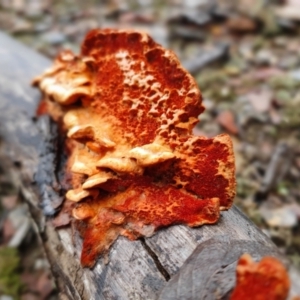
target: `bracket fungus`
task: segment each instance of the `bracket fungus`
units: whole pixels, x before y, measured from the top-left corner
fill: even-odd
[[[33,81],[44,94],[43,106],[55,121],[59,122],[66,133],[66,145],[69,155],[65,173],[71,175],[72,189],[66,193],[66,199],[75,202],[72,214],[77,221],[77,227],[83,238],[83,246],[81,260],[83,266],[92,267],[99,255],[106,252],[120,234],[132,240],[145,236],[150,236],[159,228],[175,224],[185,224],[191,227],[218,222],[221,210],[226,210],[231,207],[235,192],[234,158],[231,140],[228,135],[222,134],[213,138],[193,136],[192,129],[198,121],[198,115],[203,112],[201,94],[194,79],[180,64],[175,54],[155,43],[147,34],[137,31],[105,29],[107,30],[93,30],[88,33],[82,45],[80,55],[75,55],[69,51],[64,51],[57,56],[53,66]]]
[[[262,300],[266,299],[271,300],[285,300],[287,299],[290,287],[290,280],[287,272],[285,268],[279,260],[273,257],[263,257],[261,261],[257,263],[253,261],[249,254],[245,254],[240,257],[236,270],[237,279],[236,286],[231,295],[230,300],[238,300],[242,299],[247,300]]]

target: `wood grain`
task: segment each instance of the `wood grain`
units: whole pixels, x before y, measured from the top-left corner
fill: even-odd
[[[62,160],[58,161],[56,145],[56,126],[46,117],[37,120],[35,112],[40,96],[39,92],[29,86],[32,79],[50,65],[50,61],[35,52],[16,42],[0,32],[0,127],[0,136],[4,142],[2,148],[18,175],[20,189],[29,206],[37,230],[41,238],[60,292],[71,299],[158,299],[200,299],[198,291],[202,291],[203,299],[214,299],[216,283],[223,288],[218,289],[220,299],[226,299],[235,279],[234,265],[242,252],[252,252],[257,260],[265,254],[278,256],[285,261],[273,243],[250,221],[236,208],[222,213],[222,217],[218,224],[193,229],[182,226],[174,226],[160,231],[151,238],[132,242],[120,237],[113,246],[109,255],[109,263],[105,263],[105,258],[100,258],[93,270],[80,268],[79,259],[82,241],[77,234],[73,234],[71,228],[55,230],[50,223],[51,217],[45,217],[42,210],[49,215],[53,214],[61,204],[63,196],[59,188],[59,176],[56,168],[61,168]],[[300,287],[296,285],[300,275],[292,267],[293,293],[300,293]],[[217,272],[224,263],[229,265],[216,280],[211,280],[211,276]]]

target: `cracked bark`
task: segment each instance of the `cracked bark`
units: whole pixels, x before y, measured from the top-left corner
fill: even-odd
[[[149,255],[150,256],[151,256],[157,268],[161,274],[162,274],[166,281],[169,281],[170,279],[170,275],[166,269],[164,267],[160,261],[159,258],[153,250],[149,247],[147,243],[146,243],[144,238],[142,238],[141,241],[142,244],[145,249]]]

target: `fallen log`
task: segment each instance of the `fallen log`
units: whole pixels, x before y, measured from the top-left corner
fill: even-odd
[[[93,269],[81,268],[79,261],[82,242],[80,237],[72,231],[72,227],[64,227],[56,231],[51,223],[51,217],[46,217],[44,213],[50,215],[54,214],[62,204],[64,191],[60,189],[59,182],[63,161],[56,125],[46,116],[36,118],[36,110],[40,97],[39,92],[30,86],[31,79],[50,65],[50,61],[35,52],[16,42],[0,32],[1,53],[0,58],[0,135],[3,141],[3,149],[7,159],[11,161],[13,169],[18,173],[20,190],[28,205],[49,261],[61,295],[71,299],[215,299],[215,292],[218,291],[218,299],[226,299],[235,284],[235,267],[240,256],[244,253],[249,253],[257,260],[266,255],[276,256],[287,265],[289,264],[269,238],[235,207],[224,213],[217,224],[192,229],[184,226],[174,226],[160,231],[150,238],[130,241],[122,237],[117,240],[110,251],[108,264],[105,258],[100,258]],[[291,295],[300,294],[300,276],[291,266],[289,270],[292,283]]]

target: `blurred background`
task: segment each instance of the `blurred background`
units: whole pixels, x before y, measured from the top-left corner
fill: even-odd
[[[96,27],[105,28],[112,27],[141,29],[148,32],[155,41],[174,51],[182,63],[194,76],[203,94],[206,109],[194,131],[196,135],[214,136],[223,132],[230,134],[234,144],[236,161],[237,191],[235,202],[278,246],[292,261],[300,269],[300,107],[300,0],[269,1],[265,0],[173,0],[165,1],[137,0],[131,1],[117,0],[113,1],[79,0],[0,0],[0,29],[21,42],[52,59],[60,49],[68,48],[78,53],[82,41],[87,31]],[[58,298],[43,251],[33,230],[26,206],[20,197],[16,182],[4,159],[0,157],[0,300],[21,299],[26,300]]]

